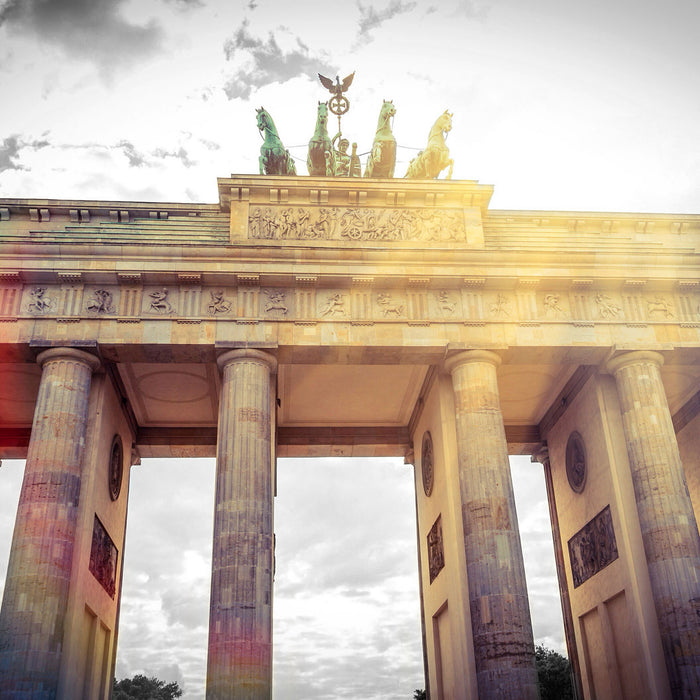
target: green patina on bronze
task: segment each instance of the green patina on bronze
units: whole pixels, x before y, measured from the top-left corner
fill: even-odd
[[[397,145],[391,129],[391,118],[397,113],[392,101],[385,100],[380,111],[378,122],[371,153],[368,159],[364,175],[365,177],[386,178],[393,178],[396,160],[396,149]]]
[[[336,75],[336,81],[318,74],[319,79],[332,95],[328,102],[318,102],[315,130],[308,144],[307,159],[308,175],[315,177],[362,177],[362,169],[356,143],[352,143],[352,153],[347,153],[351,142],[342,135],[341,118],[349,109],[350,103],[345,94],[354,79],[354,72],[341,81]],[[444,169],[450,167],[445,179],[451,179],[454,162],[449,156],[449,150],[444,139],[452,127],[452,114],[446,110],[434,123],[430,131],[426,148],[418,153],[411,161],[404,177],[411,179],[436,179]],[[392,131],[392,118],[397,114],[393,101],[384,100],[380,112],[373,144],[367,160],[364,177],[373,178],[393,178],[396,164],[397,143]],[[275,175],[296,175],[295,164],[289,152],[282,143],[270,114],[262,106],[257,112],[257,124],[263,138],[259,160],[260,174]],[[329,112],[338,117],[338,131],[331,140],[328,131]]]
[[[269,113],[262,107],[257,111],[257,125],[263,138],[263,143],[260,150],[259,165],[261,175],[296,175],[296,169],[292,157],[285,148],[279,136],[273,120]]]
[[[328,109],[327,103],[319,101],[317,111],[317,119],[314,133],[308,145],[307,165],[309,176],[331,176],[335,174],[336,164],[336,155],[330,138],[327,131]]]

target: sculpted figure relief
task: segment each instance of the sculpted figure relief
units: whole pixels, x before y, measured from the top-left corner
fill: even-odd
[[[495,303],[491,304],[491,311],[492,315],[497,316],[501,316],[510,317],[510,303],[508,299],[503,294],[498,294],[497,299]]]
[[[449,166],[449,170],[446,179],[451,179],[454,162],[449,156],[449,149],[445,142],[445,135],[452,129],[452,114],[446,110],[435,122],[430,130],[427,147],[411,160],[405,178],[416,179],[436,179],[445,168]]]
[[[164,288],[160,291],[155,291],[150,293],[149,295],[152,300],[150,303],[150,310],[157,313],[166,314],[174,313],[174,309],[167,299],[169,293],[167,288]]]
[[[338,293],[329,296],[320,312],[320,316],[326,316],[345,315],[345,300],[342,294]]]
[[[217,290],[215,291],[210,291],[210,301],[208,305],[208,310],[210,314],[227,313],[231,307],[231,302],[225,299],[223,290]]]
[[[456,302],[452,299],[447,291],[444,290],[439,292],[438,298],[440,309],[446,314],[450,315],[455,313],[456,307]]]
[[[377,296],[377,302],[382,309],[384,317],[388,317],[391,315],[398,317],[402,316],[404,312],[404,305],[396,303],[390,294],[382,293]]]
[[[272,239],[314,239],[400,241],[464,240],[466,236],[464,218],[460,211],[404,209],[327,208],[309,209],[303,208],[253,207],[249,215],[249,234],[251,238]]]
[[[566,316],[566,311],[560,304],[560,295],[556,294],[547,294],[544,298],[545,313],[547,317],[560,318]]]
[[[112,305],[113,299],[111,292],[103,289],[97,289],[94,293],[94,298],[87,303],[87,311],[93,311],[97,313],[115,313]]]
[[[609,296],[600,293],[595,295],[595,300],[598,306],[600,316],[605,319],[609,319],[617,317],[622,309],[617,305],[613,301]]]
[[[648,315],[651,316],[658,314],[665,318],[671,318],[674,316],[671,304],[661,296],[657,295],[653,300],[647,300],[647,307]]]
[[[53,300],[45,295],[47,290],[45,287],[35,287],[30,293],[33,300],[28,306],[29,313],[37,313],[42,314],[48,312],[51,308],[53,304]]]
[[[439,573],[444,567],[444,552],[441,522],[441,516],[438,516],[428,535],[427,540],[428,559],[429,567],[430,583],[432,583]]]
[[[572,571],[573,584],[576,588],[619,557],[609,504],[568,541],[568,545]]]
[[[275,311],[285,314],[288,312],[288,308],[285,303],[286,294],[283,292],[271,290],[265,290],[265,294],[269,298],[265,306],[264,311],[267,313]]]

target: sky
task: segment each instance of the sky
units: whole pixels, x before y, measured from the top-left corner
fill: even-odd
[[[315,74],[341,78],[355,71],[342,131],[364,153],[370,149],[382,100],[392,99],[397,109],[392,128],[399,145],[396,175],[402,177],[413,154],[425,145],[431,124],[447,108],[455,115],[447,143],[455,163],[453,177],[495,185],[491,209],[700,213],[700,41],[700,4],[695,0],[451,0],[359,2],[255,0],[0,0],[0,197],[216,202],[216,177],[258,172],[259,146],[255,109],[263,106],[271,113],[284,144],[297,159],[297,172],[305,174],[306,145],[314,132],[317,102],[328,98]],[[423,686],[418,607],[413,484],[410,468],[396,461],[281,460],[276,508],[277,570],[275,593],[275,700],[357,697],[397,700]],[[203,699],[213,498],[213,460],[146,461],[132,471],[117,677],[143,672],[182,683],[186,700]],[[513,467],[535,639],[563,652],[564,646],[541,468],[524,459]],[[0,587],[4,578],[23,465],[5,460],[0,468]]]

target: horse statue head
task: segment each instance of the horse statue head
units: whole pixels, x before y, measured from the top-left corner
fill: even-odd
[[[392,101],[384,100],[380,111],[372,150],[368,159],[364,176],[389,178],[393,177],[396,160],[396,142],[391,129],[391,119],[396,115],[396,109]]]
[[[449,166],[449,170],[446,179],[451,179],[454,162],[449,156],[449,149],[445,142],[445,135],[452,129],[452,118],[453,114],[447,110],[437,118],[430,131],[426,148],[418,153],[416,157],[411,160],[404,178],[417,179],[436,179],[442,171]]]
[[[328,110],[328,103],[319,101],[317,111],[317,119],[314,133],[309,143],[307,158],[307,165],[310,176],[333,176],[335,168],[335,156],[331,140],[327,132]]]
[[[391,124],[390,120],[396,115],[396,109],[392,101],[388,101],[384,100],[379,115],[377,129],[377,133],[387,131],[391,134]]]
[[[324,129],[327,127],[328,113],[328,106],[327,102],[318,101],[317,118],[317,130],[320,128]]]
[[[268,131],[277,136],[277,131],[271,116],[262,106],[260,109],[256,109],[257,117],[257,127],[265,137]]]
[[[257,126],[263,138],[263,144],[261,145],[259,161],[260,174],[275,175],[296,175],[296,170],[293,160],[280,139],[272,117],[262,106],[260,109],[256,109],[257,117]]]
[[[443,145],[444,143],[444,136],[452,130],[452,116],[454,115],[447,110],[445,112],[438,117],[430,131],[429,136],[429,143],[436,138],[440,138]]]

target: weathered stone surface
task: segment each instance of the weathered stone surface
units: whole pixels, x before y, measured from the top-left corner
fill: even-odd
[[[466,561],[477,681],[480,698],[539,698],[534,661],[534,647],[524,569],[502,416],[499,403],[496,368],[500,363],[499,355],[488,351],[466,351],[449,358],[445,366],[452,376],[455,399],[457,444]]]
[[[518,592],[492,588],[492,562],[509,561],[515,525],[509,497],[502,493],[460,492],[453,389],[449,378],[437,372],[445,357],[469,348],[495,348],[504,359],[497,380],[460,392],[459,412],[468,413],[475,444],[458,446],[496,483],[500,477],[488,460],[503,464],[502,434],[493,428],[499,402],[510,453],[528,453],[549,443],[568,596],[586,693],[600,697],[671,697],[647,565],[693,556],[682,520],[639,532],[639,523],[674,505],[674,476],[665,467],[646,472],[645,490],[658,496],[636,503],[614,378],[593,372],[615,348],[660,350],[668,359],[660,374],[684,449],[684,466],[693,499],[700,504],[698,432],[700,403],[700,216],[688,215],[489,211],[493,187],[465,181],[235,176],[218,179],[218,203],[196,204],[3,199],[0,238],[0,457],[25,457],[40,378],[34,347],[92,346],[108,364],[109,377],[93,378],[85,466],[81,481],[27,477],[27,498],[70,503],[79,495],[79,526],[69,604],[74,625],[64,636],[66,688],[82,688],[83,630],[108,630],[111,641],[95,645],[93,658],[107,659],[115,645],[119,585],[113,600],[89,572],[90,540],[96,513],[122,556],[125,497],[112,502],[104,468],[115,431],[122,433],[125,454],[136,421],[136,448],[143,457],[212,456],[216,453],[219,385],[215,357],[229,348],[271,348],[280,363],[278,456],[403,455],[409,446],[422,457],[420,440],[426,429],[435,437],[434,488],[429,497],[420,479],[417,492],[429,682],[433,697],[478,697],[474,658],[478,658],[481,684],[522,683],[515,673],[521,642],[484,619],[523,610]],[[214,584],[232,598],[220,611],[219,627],[240,625],[250,637],[220,636],[218,658],[236,659],[236,678],[259,680],[254,671],[270,651],[245,600],[267,600],[257,575],[220,570]],[[609,503],[620,556],[575,589],[566,543]],[[219,556],[263,561],[271,545],[266,529],[260,537],[243,528],[257,505],[233,506],[220,513]],[[233,403],[226,424],[249,436],[241,444],[273,440],[272,420],[264,427],[258,404]],[[585,438],[587,478],[579,494],[566,480],[564,447],[573,430]],[[429,583],[428,535],[440,515],[445,568]],[[124,394],[109,400],[109,421],[96,395],[103,382],[123,384]],[[647,445],[631,438],[634,459],[646,459]],[[695,630],[688,625],[680,646],[691,649]],[[507,649],[504,670],[495,669],[500,644]],[[483,568],[485,589],[472,598],[469,587],[477,586]],[[567,387],[588,381],[575,401]],[[133,415],[121,417],[122,400]],[[233,678],[231,664],[218,668]],[[83,619],[87,605],[96,615]]]
[[[673,424],[660,374],[663,357],[655,352],[636,351],[623,353],[609,360],[607,365],[616,380],[645,553],[673,697],[684,698],[700,698],[700,538],[682,466]]]
[[[57,693],[63,648],[64,620],[68,599],[78,512],[83,453],[85,445],[88,399],[92,372],[99,366],[99,359],[85,352],[67,348],[57,348],[43,351],[37,359],[43,368],[16,522],[0,619],[0,697],[16,700],[54,699]]]
[[[223,372],[219,412],[214,532],[207,679],[207,700],[222,700],[235,697],[244,700],[270,700],[272,691],[272,590],[273,568],[273,507],[271,425],[271,375],[276,369],[276,359],[269,354],[254,350],[232,350],[219,357],[218,363]]]

